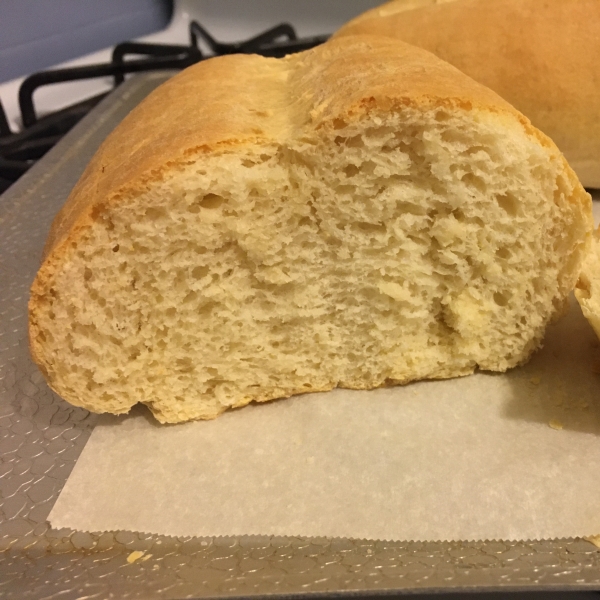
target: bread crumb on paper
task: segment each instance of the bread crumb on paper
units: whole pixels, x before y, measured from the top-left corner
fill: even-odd
[[[584,537],[585,540],[591,543],[597,547],[600,548],[600,535],[595,535],[597,536],[592,536]]]
[[[541,381],[541,377],[539,376],[535,376],[530,378],[530,383],[534,385],[539,385]]]
[[[549,421],[548,425],[553,429],[558,430],[562,430],[563,426],[562,422],[557,419],[553,419]]]
[[[140,559],[144,556],[145,552],[141,551],[133,551],[128,555],[127,559],[127,563],[132,564],[136,561]]]

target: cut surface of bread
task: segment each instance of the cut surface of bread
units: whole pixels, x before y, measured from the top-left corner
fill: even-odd
[[[425,51],[389,39],[361,36],[337,39],[315,49],[280,60],[249,56],[230,56],[199,63],[163,85],[130,114],[101,147],[55,221],[30,299],[30,340],[32,353],[51,386],[68,401],[96,412],[126,413],[138,401],[146,404],[161,423],[213,418],[230,407],[337,387],[364,389],[421,379],[463,376],[479,368],[499,372],[524,362],[540,344],[546,326],[574,286],[591,233],[591,201],[553,143],[498,96]]]
[[[592,241],[592,248],[585,258],[579,279],[575,289],[575,295],[582,309],[583,314],[592,326],[597,336],[600,338],[600,228],[594,234]]]
[[[600,81],[596,58],[600,53],[600,2],[596,0],[393,0],[361,15],[344,26],[336,35],[374,34],[394,37],[433,52],[477,81],[492,89],[531,119],[533,124],[553,139],[585,186],[600,188]]]

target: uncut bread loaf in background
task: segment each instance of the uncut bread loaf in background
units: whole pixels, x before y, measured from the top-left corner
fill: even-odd
[[[100,148],[55,221],[30,299],[30,338],[32,353],[52,388],[70,402],[97,412],[124,413],[139,401],[147,405],[161,423],[212,418],[231,407],[335,387],[363,389],[427,378],[445,378],[470,374],[477,368],[501,372],[526,360],[540,344],[546,326],[574,286],[592,229],[590,200],[555,145],[498,96],[424,50],[382,37],[357,36],[338,39],[315,49],[280,60],[241,55],[212,59],[183,71],[154,92],[121,123]]]
[[[392,36],[430,51],[496,92],[531,119],[532,123],[553,139],[586,187],[600,187],[600,77],[597,72],[600,53],[600,0],[393,0],[358,17],[342,28],[336,35],[349,35],[364,33]]]

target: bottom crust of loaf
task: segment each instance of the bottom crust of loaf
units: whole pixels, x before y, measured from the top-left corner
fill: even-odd
[[[215,407],[212,412],[206,410],[204,403],[198,407],[198,412],[194,412],[189,403],[186,407],[185,417],[182,419],[179,411],[174,411],[172,405],[160,402],[154,403],[144,403],[160,423],[176,423],[191,420],[211,420],[216,418],[228,409],[242,408],[251,403],[259,403],[286,399],[296,395],[307,394],[306,388],[297,388],[289,390],[278,390],[258,396],[248,397],[240,399],[230,407]],[[317,389],[311,389],[310,393],[326,392],[336,389],[347,389],[359,391],[364,391],[382,388],[406,385],[415,381],[414,377],[403,380],[388,379],[375,386],[367,386],[361,381],[347,382],[343,385],[335,384],[323,386]],[[472,375],[476,369],[472,367],[459,370],[441,369],[438,375],[431,375],[427,377],[428,380],[457,378]]]

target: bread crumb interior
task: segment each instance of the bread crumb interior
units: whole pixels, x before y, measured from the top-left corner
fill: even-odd
[[[516,126],[507,127],[497,119],[434,107],[427,112],[404,107],[401,111],[371,112],[351,125],[342,121],[298,141],[199,157],[143,196],[106,207],[59,273],[40,317],[51,380],[62,380],[63,394],[91,409],[122,413],[138,402],[146,403],[162,423],[213,417],[230,407],[338,386],[363,389],[420,379],[465,375],[477,368],[501,372],[526,360],[539,345],[547,323],[561,307],[573,278],[574,264],[556,257],[579,257],[575,250],[584,234],[580,216],[568,199],[573,190],[555,156]]]

